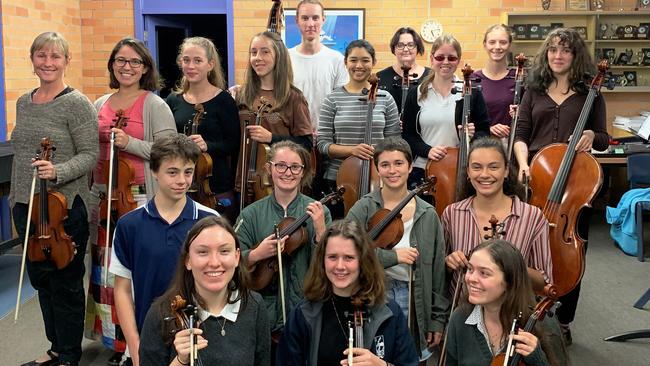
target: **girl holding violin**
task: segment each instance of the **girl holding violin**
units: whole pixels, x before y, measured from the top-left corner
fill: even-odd
[[[245,262],[253,272],[252,280],[256,282],[256,270],[263,270],[268,260],[278,256],[278,240],[281,246],[285,246],[290,236],[277,238],[275,227],[286,218],[297,218],[307,214],[311,220],[306,221],[304,241],[293,245],[291,255],[283,255],[283,267],[278,269],[283,274],[277,273],[268,284],[263,284],[259,291],[263,297],[270,321],[270,330],[276,333],[281,331],[288,312],[303,299],[302,284],[310,263],[314,247],[325,231],[326,225],[332,221],[329,211],[322,203],[300,193],[301,188],[309,184],[312,178],[311,161],[309,153],[301,146],[291,141],[280,141],[271,147],[266,165],[266,171],[270,175],[274,188],[272,194],[245,207],[237,220],[235,230],[242,245],[242,253]],[[284,283],[284,287],[280,287],[280,277]],[[286,313],[282,314],[284,306]]]
[[[395,101],[398,108],[398,112],[402,114],[402,88],[405,84],[409,86],[409,90],[416,87],[420,80],[424,79],[431,72],[430,68],[417,63],[416,57],[424,54],[425,48],[422,40],[418,33],[411,27],[400,27],[394,34],[390,41],[390,46],[391,52],[395,57],[395,61],[392,65],[376,73],[380,80],[379,85],[380,88],[389,92]],[[403,79],[405,71],[405,69],[409,79],[406,84]]]
[[[422,80],[418,88],[410,90],[405,104],[403,118],[403,137],[409,144],[415,157],[409,187],[415,186],[425,175],[425,168],[428,160],[441,161],[447,154],[447,147],[457,147],[460,141],[458,132],[462,123],[463,99],[462,93],[456,92],[456,84],[460,81],[455,75],[462,53],[461,45],[452,35],[443,34],[433,42],[430,56],[432,72]],[[472,90],[470,114],[470,120],[468,128],[470,138],[489,135],[489,118],[482,93],[477,90]]]
[[[92,253],[92,266],[87,311],[86,336],[92,339],[101,339],[104,345],[116,352],[112,360],[117,363],[125,349],[126,344],[121,332],[116,330],[119,326],[114,316],[115,310],[112,296],[101,296],[108,288],[112,291],[114,278],[112,276],[103,281],[106,234],[101,233],[105,228],[105,224],[100,224],[100,217],[107,212],[99,212],[100,197],[106,196],[106,183],[109,179],[105,165],[109,165],[111,134],[115,134],[115,145],[120,151],[120,159],[126,160],[132,168],[135,176],[131,177],[127,169],[120,170],[118,180],[126,180],[129,191],[122,194],[131,194],[135,200],[133,207],[141,205],[151,198],[156,190],[156,184],[149,165],[149,157],[152,144],[158,138],[175,133],[173,118],[168,106],[154,92],[160,88],[160,79],[151,54],[141,41],[131,38],[124,38],[115,45],[108,59],[108,69],[110,77],[109,87],[118,91],[100,97],[95,103],[98,115],[100,153],[98,162],[93,171],[93,184],[91,190],[90,240]],[[126,122],[123,128],[116,127],[116,114],[121,110]]]
[[[377,255],[385,271],[387,294],[390,299],[396,301],[406,317],[413,320],[409,326],[420,354],[420,360],[424,361],[431,356],[431,348],[439,344],[446,320],[448,303],[445,292],[444,247],[444,238],[442,228],[434,207],[415,195],[400,212],[404,231],[398,243],[391,249],[377,248]],[[412,154],[409,146],[403,139],[391,137],[379,143],[375,148],[374,161],[383,185],[382,190],[372,192],[365,196],[350,209],[347,218],[355,220],[366,227],[375,214],[382,209],[393,210],[408,196],[407,182],[412,166]],[[411,308],[412,315],[407,314]],[[414,304],[412,309],[409,303]]]
[[[288,51],[279,34],[266,31],[257,34],[252,38],[249,48],[249,59],[244,82],[236,93],[236,99],[239,110],[240,120],[252,122],[256,120],[254,114],[259,108],[263,99],[270,103],[270,110],[262,116],[261,125],[250,124],[246,126],[246,132],[252,140],[270,145],[283,140],[290,140],[303,146],[309,152],[313,146],[311,121],[307,102],[301,91],[293,85],[293,73]]]
[[[361,224],[355,221],[341,220],[331,224],[321,238],[305,280],[305,300],[291,312],[278,348],[276,363],[284,366],[299,365],[395,365],[414,366],[418,364],[418,356],[412,340],[408,333],[407,323],[402,311],[394,301],[386,300],[385,287],[382,268],[374,252],[369,238]]]
[[[567,365],[567,358],[560,335],[560,331],[556,321],[548,318],[536,324],[532,332],[525,331],[516,325],[514,334],[508,335],[514,321],[521,313],[521,319],[526,320],[531,316],[535,307],[535,301],[525,262],[519,250],[505,240],[491,240],[482,243],[472,250],[463,280],[459,306],[452,314],[449,322],[446,349],[446,365],[470,365],[474,366],[503,365],[503,359],[499,362],[492,359],[507,348],[510,336],[515,344],[514,352],[523,356],[523,363],[530,366]]]
[[[84,259],[89,232],[87,211],[89,201],[88,174],[96,164],[98,153],[98,132],[96,111],[85,95],[65,83],[64,74],[70,61],[69,43],[58,32],[45,32],[35,38],[30,49],[30,58],[34,73],[39,78],[39,86],[23,95],[17,101],[15,126],[11,137],[14,153],[9,200],[17,233],[21,238],[32,233],[26,233],[28,210],[31,183],[36,169],[38,179],[45,182],[50,191],[45,198],[50,209],[49,223],[60,222],[63,228],[49,227],[50,232],[38,235],[50,235],[53,231],[64,232],[71,237],[74,255],[68,264],[60,268],[51,260],[27,262],[27,270],[31,284],[37,290],[46,335],[52,347],[44,355],[23,365],[77,365],[81,357],[81,344],[84,326],[84,306],[85,300],[83,280],[85,270]],[[44,137],[48,137],[56,149],[56,155],[53,160],[34,160],[34,154]],[[62,246],[70,244],[54,240],[59,236],[51,235],[52,241],[48,243],[52,258],[56,257]],[[40,231],[39,222],[32,220],[31,230]],[[52,217],[52,212],[63,212],[63,217]],[[37,201],[32,209],[40,207]]]
[[[230,224],[223,217],[211,216],[200,220],[191,228],[182,246],[177,268],[169,288],[149,309],[143,326],[140,345],[140,363],[144,365],[161,366],[185,366],[190,364],[190,343],[194,342],[197,350],[196,365],[230,365],[269,366],[271,360],[267,313],[261,297],[247,288],[248,272],[242,260],[240,243]],[[178,304],[178,309],[172,310],[170,306],[178,295],[186,302],[195,303],[197,325],[188,330],[187,317],[193,314],[191,310]]]
[[[373,157],[374,147],[363,142],[365,133],[365,123],[367,115],[367,104],[365,100],[364,89],[366,93],[371,87],[369,80],[373,67],[376,63],[375,49],[367,40],[356,40],[349,43],[345,51],[344,58],[350,79],[346,85],[335,89],[323,102],[319,119],[317,143],[318,150],[326,159],[326,166],[324,176],[325,181],[331,191],[336,189],[337,173],[342,162],[351,155],[364,160],[369,160]],[[387,91],[378,90],[372,117],[372,142],[376,143],[387,137],[400,135],[399,119],[397,106],[391,95]],[[337,212],[337,216],[343,216],[342,212]]]
[[[510,133],[510,126],[512,119],[509,113],[509,107],[512,103],[514,98],[515,80],[516,69],[509,69],[507,57],[512,41],[512,34],[509,27],[503,24],[496,24],[489,26],[484,35],[483,46],[488,56],[488,60],[484,68],[474,72],[472,76],[480,79],[480,83],[490,119],[490,134],[498,138],[507,139]]]
[[[591,80],[585,78],[587,74],[595,75],[595,67],[586,44],[578,32],[570,28],[560,28],[550,32],[536,56],[526,84],[526,90],[519,108],[519,117],[515,137],[514,151],[519,167],[520,180],[524,173],[533,180],[529,173],[529,164],[534,155],[542,148],[553,143],[565,143],[572,138],[580,138],[575,149],[579,152],[590,152],[592,148],[598,150],[605,150],[608,146],[609,137],[606,127],[606,108],[605,101],[601,93],[597,94],[589,111],[585,129],[580,136],[571,136],[580,116],[587,97]],[[568,344],[572,341],[568,324],[574,320],[580,288],[579,282],[575,289],[558,300],[564,304],[557,313]],[[580,214],[577,225],[577,233],[584,240],[588,240],[589,220],[589,209],[584,209]]]
[[[549,238],[548,222],[539,208],[521,201],[522,187],[517,183],[515,174],[507,162],[503,144],[496,138],[485,137],[475,140],[470,146],[467,171],[467,180],[464,185],[463,195],[464,199],[447,207],[443,213],[442,218],[448,255],[445,260],[447,267],[454,271],[466,268],[468,264],[468,254],[484,239],[492,217],[496,218],[499,224],[497,234],[519,249],[529,268],[529,272],[534,288],[542,289],[546,283],[552,283],[552,265]]]
[[[209,154],[212,161],[211,175],[207,177],[210,190],[215,196],[217,203],[216,209],[233,223],[239,212],[234,193],[236,162],[240,144],[240,127],[238,121],[238,110],[235,102],[225,90],[226,84],[219,55],[212,41],[202,37],[192,37],[184,40],[180,47],[177,62],[183,75],[176,88],[165,100],[173,112],[176,128],[179,133],[185,133],[196,118],[199,122],[197,133],[189,135],[197,144],[202,152]],[[197,113],[201,114],[199,105],[203,107],[203,112],[197,119]]]

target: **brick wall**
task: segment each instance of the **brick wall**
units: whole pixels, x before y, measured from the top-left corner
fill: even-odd
[[[61,31],[71,44],[72,60],[66,75],[67,83],[83,91],[92,100],[109,91],[106,64],[109,53],[116,42],[124,36],[134,34],[133,1],[101,0],[3,0],[1,4],[4,42],[5,81],[8,131],[12,129],[15,116],[15,100],[26,91],[38,85],[38,81],[32,73],[28,53],[33,38],[41,32],[51,30]],[[394,58],[389,49],[388,42],[397,27],[409,25],[419,30],[421,24],[430,17],[440,22],[445,32],[453,33],[463,45],[463,61],[469,63],[476,69],[481,67],[486,59],[482,46],[483,31],[490,25],[501,22],[503,13],[514,11],[541,11],[541,0],[431,0],[431,9],[427,9],[429,0],[321,0],[327,8],[366,8],[365,37],[376,47],[378,54],[377,70],[390,65]],[[233,0],[235,25],[235,82],[241,82],[248,59],[247,51],[251,37],[264,29],[271,3],[263,0]],[[605,10],[632,9],[637,0],[619,0],[620,4],[610,6]],[[561,11],[565,9],[565,1],[551,0],[551,11]],[[294,8],[298,0],[283,1],[285,8]],[[425,55],[420,62],[426,66],[429,62]],[[427,54],[431,50],[427,44]]]
[[[38,86],[38,78],[33,74],[31,62],[29,58],[29,49],[35,37],[39,34],[46,31],[58,31],[66,38],[70,45],[71,62],[67,69],[65,80],[69,85],[83,90],[82,79],[82,58],[79,0],[2,0],[2,15],[5,79],[6,116],[8,132],[12,130],[15,119],[15,106],[17,98],[30,89]]]

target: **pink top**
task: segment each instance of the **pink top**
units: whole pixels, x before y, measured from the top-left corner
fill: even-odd
[[[528,266],[541,272],[548,283],[552,283],[552,260],[549,241],[549,225],[541,210],[534,206],[522,202],[518,197],[514,196],[511,208],[511,213],[503,220],[505,224],[504,229],[506,233],[502,239],[511,243],[519,249]],[[453,203],[444,210],[442,217],[447,251],[447,255],[454,251],[460,250],[467,256],[473,248],[483,241],[483,236],[487,233],[477,225],[475,213],[472,204],[474,195],[459,202]],[[454,288],[457,279],[455,278],[451,287]]]
[[[103,176],[103,165],[108,162],[110,155],[110,129],[115,123],[115,118],[116,112],[110,106],[110,99],[102,107],[98,114],[99,132],[99,144],[100,152],[97,166],[94,171],[94,181],[98,183],[106,182],[108,178]],[[144,136],[143,117],[143,106],[148,93],[143,93],[128,109],[124,110],[124,114],[127,118],[124,130],[131,138],[136,138],[142,140]],[[120,151],[119,156],[128,160],[133,165],[135,172],[135,184],[145,184],[144,171],[144,163],[142,158],[124,151]]]

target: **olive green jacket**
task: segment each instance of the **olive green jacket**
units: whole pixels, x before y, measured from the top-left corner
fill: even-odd
[[[290,203],[286,212],[276,200],[273,194],[259,200],[244,208],[236,221],[235,230],[240,241],[243,259],[246,263],[249,253],[264,239],[274,233],[274,226],[286,217],[298,218],[305,214],[307,206],[315,200],[298,192],[297,197]],[[303,281],[306,276],[316,244],[314,241],[315,233],[312,219],[307,219],[305,228],[307,232],[308,242],[303,245],[289,256],[283,255],[283,274],[285,294],[286,317],[291,311],[303,298]],[[283,325],[282,310],[282,305],[279,294],[279,280],[277,275],[274,280],[266,287],[259,291],[265,302],[272,331],[281,329]],[[332,221],[329,210],[324,206],[326,226]]]
[[[417,247],[420,255],[414,266],[414,276],[413,293],[416,324],[415,329],[419,330],[418,334],[413,334],[419,352],[426,348],[426,332],[443,332],[448,315],[449,301],[446,296],[445,248],[444,231],[433,206],[416,196],[416,209],[413,219],[414,221],[409,240],[411,247]],[[361,198],[349,211],[347,217],[353,219],[366,226],[369,220],[379,209],[383,208],[383,202],[380,191],[374,191]],[[378,257],[384,269],[398,264],[396,250],[376,249]]]

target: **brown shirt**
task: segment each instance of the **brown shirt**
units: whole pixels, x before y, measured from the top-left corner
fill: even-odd
[[[520,107],[518,123],[515,134],[515,141],[523,141],[529,146],[529,161],[539,149],[553,143],[567,143],[568,139],[572,135],[587,97],[587,94],[576,93],[567,98],[561,105],[557,105],[554,100],[545,93],[540,93],[529,88],[525,93]],[[595,134],[593,148],[597,150],[605,150],[608,146],[609,137],[606,127],[606,110],[605,101],[602,94],[598,94],[594,101],[584,130],[593,130]]]

